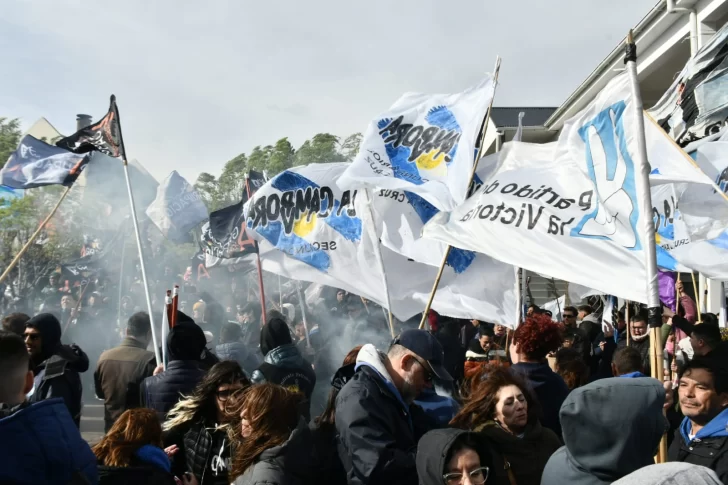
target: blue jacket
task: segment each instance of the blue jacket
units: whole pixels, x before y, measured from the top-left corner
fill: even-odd
[[[450,421],[458,412],[460,407],[456,400],[451,397],[438,395],[434,389],[430,388],[425,388],[414,402],[424,410],[424,412],[429,416],[436,421],[441,426],[446,427]]]
[[[144,380],[141,387],[141,397],[143,406],[155,410],[161,422],[165,422],[167,413],[180,401],[182,395],[189,396],[197,385],[204,378],[205,372],[201,370],[197,361],[181,361],[177,360],[169,362],[165,371],[155,376],[149,377]]]
[[[97,464],[96,459],[88,444],[83,440],[62,399],[54,398],[8,410],[0,410],[0,483],[29,484],[68,484],[74,477],[78,480],[83,476],[90,484],[98,484]]]
[[[707,438],[728,437],[728,430],[725,429],[728,425],[728,408],[725,409],[713,419],[695,435],[694,439],[703,440]],[[686,443],[690,443],[689,434],[692,427],[689,417],[685,417],[680,426],[680,433]]]
[[[249,377],[253,373],[260,363],[259,359],[251,352],[246,347],[242,342],[230,342],[228,343],[220,344],[216,346],[215,353],[221,361],[229,360],[238,362],[241,367]]]

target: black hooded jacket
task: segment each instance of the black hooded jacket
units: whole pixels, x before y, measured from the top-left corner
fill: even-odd
[[[146,378],[141,384],[141,401],[144,407],[155,409],[162,423],[166,419],[166,415],[180,399],[182,395],[189,395],[206,374],[200,367],[199,360],[206,344],[206,340],[203,331],[195,323],[188,321],[181,321],[169,333],[166,344],[168,349],[169,363],[165,371],[155,376]]]
[[[63,399],[76,425],[80,427],[80,422],[82,406],[82,386],[79,374],[89,369],[89,361],[87,356],[78,346],[65,346],[61,344],[61,328],[60,323],[54,315],[45,313],[37,315],[26,323],[26,327],[34,328],[41,334],[42,348],[41,355],[33,360],[34,386],[27,400],[32,403],[58,397]]]
[[[308,421],[310,417],[310,401],[316,381],[316,376],[310,363],[304,359],[299,350],[293,342],[287,325],[283,320],[272,318],[261,330],[261,350],[265,357],[263,362],[252,374],[251,381],[256,384],[267,382],[298,390],[306,396],[306,401],[302,410],[302,416]]]
[[[560,415],[565,445],[554,453],[549,460],[543,474],[541,485],[600,485],[609,484],[643,467],[653,464],[656,451],[667,424],[662,412],[665,396],[664,387],[654,378],[610,378],[596,381],[572,391],[561,407]]]
[[[478,446],[476,450],[480,458],[480,465],[492,469],[489,455],[485,444],[477,434],[458,429],[449,428],[430,431],[419,440],[417,448],[416,467],[420,485],[440,485],[444,484],[443,475],[448,472],[446,468],[450,457],[450,451],[457,440],[467,438]],[[492,483],[489,478],[486,483]]]

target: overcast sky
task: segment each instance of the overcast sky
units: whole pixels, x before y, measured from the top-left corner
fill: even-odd
[[[356,2],[327,0],[287,1],[254,1],[125,0],[121,1],[3,0],[0,15],[0,116],[21,118],[25,129],[42,115],[65,135],[75,131],[75,113],[90,113],[95,120],[107,112],[109,94],[117,94],[127,152],[160,180],[175,168],[192,183],[202,170],[218,175],[227,159],[287,136],[295,147],[319,131],[343,136],[365,129],[369,121],[406,91],[455,92],[477,82],[484,72],[491,71],[497,54],[502,57],[501,82],[495,98],[495,106],[558,106],[655,4],[657,0],[546,0],[486,1],[401,0]]]

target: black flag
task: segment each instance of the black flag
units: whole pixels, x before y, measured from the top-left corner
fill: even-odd
[[[265,178],[263,174],[250,170],[244,189],[241,201],[231,206],[210,213],[209,223],[203,226],[202,242],[206,252],[216,257],[227,259],[240,257],[258,251],[257,242],[247,236],[245,216],[243,209],[245,204],[260,186],[265,185]]]
[[[55,145],[59,147],[75,153],[85,153],[93,151],[97,151],[112,157],[119,157],[121,149],[120,135],[118,115],[115,98],[112,94],[109,109],[106,115],[99,121],[82,129],[70,136],[59,140]]]

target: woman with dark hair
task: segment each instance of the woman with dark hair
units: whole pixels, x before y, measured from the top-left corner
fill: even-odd
[[[563,379],[550,368],[547,361],[547,356],[559,349],[563,340],[563,336],[560,326],[549,317],[545,315],[537,314],[528,318],[517,329],[514,334],[514,338],[509,350],[513,364],[511,368],[524,376],[535,393],[542,411],[540,418],[542,425],[554,431],[560,438],[562,433],[559,418],[559,411],[563,402],[569,393],[569,389]]]
[[[142,485],[148,484],[174,485],[175,481],[171,471],[169,459],[162,448],[162,430],[156,414],[152,409],[136,408],[124,412],[97,445],[92,449],[98,460],[99,485],[129,484]],[[196,484],[183,476],[183,484]]]
[[[320,482],[332,485],[346,485],[347,479],[345,470],[338,455],[336,440],[335,415],[335,408],[336,398],[344,385],[354,375],[356,360],[362,345],[355,347],[348,353],[343,362],[342,367],[338,369],[331,381],[331,386],[326,407],[322,414],[313,420],[310,426],[313,435],[314,443],[321,466],[319,472]]]
[[[236,396],[241,396],[244,389],[250,386],[250,382],[236,361],[223,361],[213,366],[196,388],[190,397],[185,398],[172,408],[164,425],[166,450],[174,457],[173,468],[175,475],[180,476],[185,472],[191,472],[202,485],[218,485],[229,484],[229,466],[231,454],[231,423],[234,417],[231,412],[233,405],[237,403]]]
[[[487,483],[498,483],[493,479],[489,480],[492,468],[491,457],[483,438],[479,434],[457,429],[448,428],[429,431],[418,442],[416,458],[416,465],[420,485],[459,485],[466,483],[473,485],[481,485]]]
[[[230,477],[235,478],[234,485],[259,485],[266,484],[289,485],[301,485],[311,483],[319,483],[317,466],[311,444],[312,438],[311,433],[305,421],[300,418],[298,411],[303,398],[302,394],[274,384],[266,384],[252,386],[247,390],[239,407],[241,421],[239,426],[233,463]]]
[[[491,473],[496,483],[516,483],[520,485],[539,485],[543,471],[550,456],[562,445],[558,436],[551,430],[541,426],[537,418],[538,406],[525,381],[519,374],[511,370],[498,367],[483,370],[461,410],[451,422],[452,426],[481,433],[488,442],[493,466]]]

